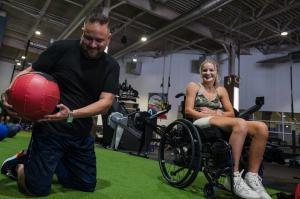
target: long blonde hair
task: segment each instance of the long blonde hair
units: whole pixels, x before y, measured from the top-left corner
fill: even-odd
[[[201,75],[202,78],[202,70],[204,66],[206,63],[210,63],[210,64],[214,65],[215,68],[217,72],[214,84],[212,85],[216,88],[218,87],[219,83],[219,73],[218,75],[219,69],[219,63],[216,61],[212,59],[207,58],[200,64],[199,68],[199,72]]]

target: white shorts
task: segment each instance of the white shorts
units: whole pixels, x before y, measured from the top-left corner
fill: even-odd
[[[204,129],[202,128],[207,128],[211,126],[209,122],[209,120],[214,116],[210,116],[206,117],[203,117],[194,121],[193,124],[198,127]]]

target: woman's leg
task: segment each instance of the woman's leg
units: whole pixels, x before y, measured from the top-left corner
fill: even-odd
[[[265,123],[257,121],[246,121],[249,135],[251,135],[252,139],[249,152],[249,165],[248,170],[249,172],[258,173],[259,168],[264,154],[265,148],[268,138],[269,133],[268,132],[268,128]]]
[[[230,184],[233,183],[233,192],[238,196],[242,198],[249,199],[260,199],[260,195],[256,192],[251,189],[245,182],[242,177],[242,173],[239,172],[239,162],[241,155],[243,147],[248,131],[247,125],[246,121],[240,118],[218,117],[213,117],[209,120],[209,124],[221,128],[227,132],[231,132],[229,142],[232,148],[232,153],[234,162],[233,175],[232,181],[226,178],[224,185],[227,189],[231,190]]]
[[[246,121],[240,118],[220,117],[215,116],[217,117],[212,117],[209,121],[209,123],[213,126],[215,126],[224,130],[227,132],[231,132],[231,136],[230,137],[229,142],[232,148],[232,153],[234,161],[234,172],[239,170],[239,162],[245,139],[247,135],[248,130],[247,126]]]
[[[262,160],[268,138],[268,129],[266,125],[264,123],[256,121],[248,121],[247,124],[248,128],[248,132],[252,137],[252,139],[249,152],[249,164],[248,171],[245,176],[245,181],[248,185],[249,186],[259,194],[261,199],[271,199],[270,195],[268,194],[263,185],[261,177],[258,175],[258,171]]]

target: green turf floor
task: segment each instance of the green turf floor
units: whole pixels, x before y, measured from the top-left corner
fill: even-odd
[[[53,180],[52,193],[47,197],[42,198],[61,199],[129,199],[154,199],[199,199],[203,198],[202,188],[206,181],[202,174],[200,172],[196,181],[189,187],[183,190],[172,187],[170,185],[166,184],[161,175],[157,161],[131,156],[124,153],[107,150],[96,146],[97,166],[97,186],[94,193],[87,193],[64,188],[59,185],[55,179]],[[0,163],[6,158],[10,156],[19,150],[26,148],[30,137],[30,133],[23,132],[12,138],[8,138],[0,142]],[[0,175],[0,199],[24,198],[28,198],[28,197],[18,192],[16,182],[9,179],[5,175]],[[228,194],[223,193],[219,198],[232,198],[232,196]],[[267,190],[274,195],[276,191],[269,189]]]

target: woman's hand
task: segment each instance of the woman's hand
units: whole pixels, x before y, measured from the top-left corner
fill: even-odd
[[[223,111],[220,109],[215,110],[205,107],[201,107],[200,110],[202,113],[214,115],[223,116]]]
[[[67,119],[69,114],[71,111],[68,107],[62,104],[57,105],[57,108],[59,108],[59,111],[53,114],[49,115],[45,115],[43,119],[39,120],[40,121],[56,121],[65,120]]]
[[[221,116],[223,116],[224,112],[220,109],[217,109],[216,111],[216,115]]]
[[[206,114],[215,114],[215,110],[213,110],[209,108],[205,107],[201,107],[200,110],[202,112]]]

